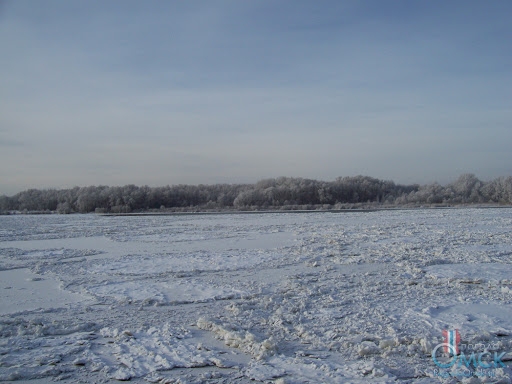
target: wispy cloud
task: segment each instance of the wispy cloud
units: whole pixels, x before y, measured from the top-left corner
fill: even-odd
[[[445,181],[469,170],[484,179],[511,173],[512,155],[505,144],[512,142],[511,74],[509,43],[512,33],[507,16],[511,8],[508,3],[454,2],[327,2],[321,7],[310,2],[233,1],[205,2],[64,2],[11,2],[3,7],[0,23],[0,128],[0,156],[1,194],[32,186],[66,186],[90,184],[150,184],[254,181],[262,177],[285,175],[331,179],[341,175],[363,174],[409,182]]]

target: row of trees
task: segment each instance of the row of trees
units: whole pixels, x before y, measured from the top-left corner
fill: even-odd
[[[472,174],[464,174],[453,183],[443,186],[436,183],[427,185],[401,185],[365,176],[348,177],[338,178],[331,182],[319,181],[310,179],[281,177],[274,179],[266,179],[253,184],[182,185],[158,187],[128,185],[121,187],[93,186],[68,189],[30,189],[9,197],[0,195],[0,212],[18,211],[71,213],[106,212],[118,213],[165,209],[174,210],[271,209],[314,209],[351,208],[366,205],[401,206],[470,204],[481,203],[512,204],[512,177],[503,177],[487,182],[482,182]]]

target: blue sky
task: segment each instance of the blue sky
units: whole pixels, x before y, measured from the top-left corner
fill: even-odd
[[[360,174],[407,183],[448,182],[469,171],[485,180],[512,173],[512,4],[509,0],[481,1],[132,1],[6,0],[0,3],[0,194],[10,194],[28,188],[139,184],[151,185],[250,182],[269,177],[292,176],[327,180]]]

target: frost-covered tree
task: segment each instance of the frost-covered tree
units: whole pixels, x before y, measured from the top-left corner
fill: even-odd
[[[0,196],[0,211],[55,211],[63,213],[82,212],[125,212],[158,209],[163,206],[167,209],[215,209],[222,208],[253,209],[283,208],[288,209],[313,209],[367,204],[404,205],[488,203],[512,204],[512,177],[502,177],[485,183],[479,180],[472,174],[464,174],[451,184],[444,186],[435,183],[422,186],[416,185],[400,185],[393,182],[364,176],[340,177],[331,182],[308,179],[283,177],[262,180],[254,184],[178,185],[152,188],[145,186],[126,185],[122,187],[94,186],[57,190],[51,189],[45,190],[29,189],[10,197]]]
[[[482,186],[482,182],[473,174],[462,174],[451,186],[455,192],[456,197],[459,202],[465,203],[470,202],[472,203],[481,202],[481,194],[480,189]]]
[[[0,212],[7,212],[14,209],[15,205],[8,196],[2,195],[0,197]]]

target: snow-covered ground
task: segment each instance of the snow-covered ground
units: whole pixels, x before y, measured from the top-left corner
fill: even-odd
[[[271,213],[263,214],[115,217],[90,215],[0,216],[0,380],[83,382],[99,383],[120,380],[157,383],[247,383],[253,381],[286,383],[429,382],[512,382],[512,344],[512,209],[445,209],[339,213]],[[438,367],[431,355],[436,346],[443,342],[443,330],[459,329],[461,337],[460,348],[470,365],[459,357],[451,368]],[[438,349],[436,362],[447,361]],[[474,365],[469,355],[475,353]]]

